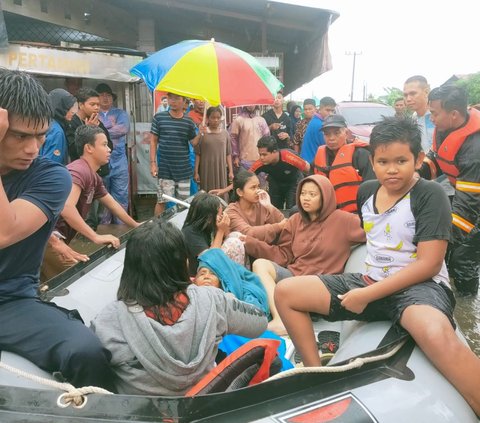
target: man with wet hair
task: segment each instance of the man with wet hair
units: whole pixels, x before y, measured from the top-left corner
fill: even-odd
[[[0,350],[12,351],[26,358],[47,372],[59,374],[76,386],[95,385],[110,388],[109,354],[94,335],[82,322],[77,312],[63,309],[54,304],[41,301],[37,294],[40,266],[46,244],[71,189],[71,178],[66,168],[43,157],[39,157],[39,150],[44,142],[52,114],[52,110],[47,94],[39,83],[28,74],[16,71],[0,70],[0,328]]]
[[[478,230],[480,222],[480,112],[475,109],[467,110],[468,102],[466,90],[453,85],[444,85],[431,91],[428,98],[432,121],[435,125],[435,129],[432,149],[428,153],[420,171],[421,176],[428,179],[433,179],[441,175],[446,175],[448,181],[454,189],[454,195],[452,199],[452,236],[447,255],[447,264],[450,277],[454,280],[457,290],[463,294],[477,295],[479,286],[480,252],[480,240],[478,236]]]

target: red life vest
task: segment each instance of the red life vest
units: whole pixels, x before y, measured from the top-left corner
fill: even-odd
[[[472,108],[469,112],[469,118],[466,125],[450,133],[441,144],[440,146],[437,146],[436,137],[436,128],[434,131],[432,148],[436,155],[437,164],[445,175],[447,176],[451,184],[455,187],[456,185],[456,179],[459,173],[459,170],[454,162],[457,154],[467,137],[475,133],[480,131],[480,111]]]
[[[353,166],[353,155],[357,147],[366,147],[368,144],[358,141],[348,144],[346,144],[339,149],[331,166],[327,166],[327,155],[326,146],[320,146],[318,149],[314,159],[314,173],[328,177],[332,184],[335,190],[337,204],[337,208],[343,210],[350,212],[357,212],[357,206],[356,199],[359,186],[363,179]]]

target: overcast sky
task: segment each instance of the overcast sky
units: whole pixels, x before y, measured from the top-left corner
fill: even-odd
[[[476,0],[458,0],[446,2],[439,0],[382,0],[280,0],[295,4],[313,4],[324,8],[338,11],[341,15],[332,25],[329,32],[329,42],[333,65],[333,69],[317,78],[294,93],[293,98],[301,99],[315,95],[319,98],[326,95],[332,96],[338,101],[350,99],[353,57],[346,52],[362,52],[356,58],[354,100],[362,100],[364,84],[368,93],[372,93],[376,96],[385,94],[383,87],[397,87],[402,89],[404,80],[410,76],[420,74],[427,78],[432,88],[439,85],[454,74],[474,73],[480,71],[480,54],[477,49],[480,41],[479,21],[480,3]]]

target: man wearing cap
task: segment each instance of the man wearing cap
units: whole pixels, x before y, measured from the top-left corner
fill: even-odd
[[[323,123],[322,129],[326,144],[318,148],[313,165],[314,173],[323,175],[328,177],[335,189],[337,204],[337,208],[343,210],[354,213],[357,213],[357,206],[356,199],[358,188],[362,181],[376,178],[371,165],[370,154],[366,147],[368,144],[355,140],[353,143],[347,144],[347,125],[343,116],[339,115],[331,115],[326,118]]]
[[[98,117],[108,131],[114,147],[111,153],[109,165],[110,167],[110,173],[102,179],[107,190],[118,203],[126,210],[128,209],[128,162],[126,148],[126,137],[129,131],[130,127],[128,114],[123,110],[112,106],[116,96],[109,85],[105,83],[97,84],[96,90],[99,95],[99,101],[100,109]],[[107,208],[102,212],[101,224],[121,223]]]

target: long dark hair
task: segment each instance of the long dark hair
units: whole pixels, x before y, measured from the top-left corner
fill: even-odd
[[[171,223],[158,219],[145,223],[134,231],[127,243],[123,270],[116,298],[126,303],[137,303],[143,307],[162,306],[169,304],[177,306],[175,298],[177,293],[185,292],[190,283],[187,262],[187,250],[183,235],[179,229]]]
[[[237,201],[241,200],[237,192],[237,188],[243,190],[248,180],[254,176],[256,176],[255,173],[242,169],[235,175],[233,182],[233,188],[232,201]]]
[[[219,208],[221,205],[220,199],[216,196],[206,193],[199,193],[193,198],[184,223],[184,227],[190,226],[203,234],[208,240],[216,231],[216,220]]]

